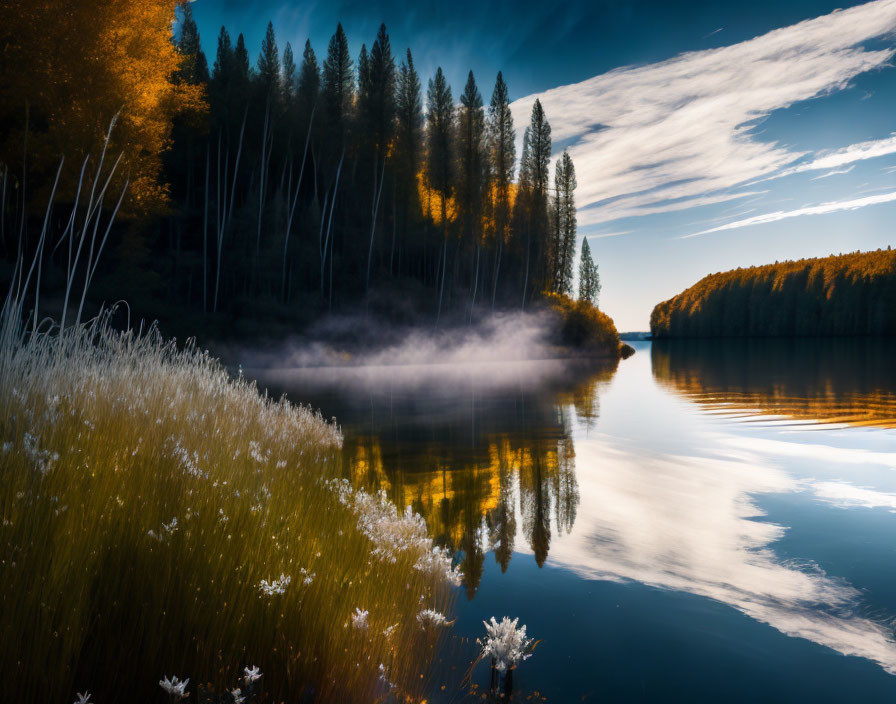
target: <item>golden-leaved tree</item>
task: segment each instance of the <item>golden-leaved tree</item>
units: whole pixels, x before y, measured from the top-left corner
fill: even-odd
[[[9,168],[11,177],[21,180],[26,174],[29,198],[35,205],[45,198],[59,158],[64,155],[67,164],[60,190],[61,197],[74,195],[80,164],[88,154],[98,160],[111,119],[118,114],[109,147],[110,159],[123,155],[117,178],[130,180],[125,210],[134,215],[162,209],[167,199],[166,186],[160,182],[161,154],[169,145],[173,117],[179,113],[205,109],[202,88],[172,81],[182,59],[171,40],[177,0],[110,0],[102,4],[87,0],[33,0],[26,3],[0,3],[0,162]]]

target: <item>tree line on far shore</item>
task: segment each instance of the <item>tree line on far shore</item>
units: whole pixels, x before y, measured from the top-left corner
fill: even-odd
[[[395,56],[385,24],[355,57],[339,24],[321,58],[308,40],[300,51],[278,44],[271,23],[254,62],[241,33],[235,40],[221,27],[213,60],[206,59],[189,3],[153,0],[134,8],[119,2],[81,29],[95,36],[91,57],[73,51],[64,66],[38,60],[40,53],[93,16],[84,1],[53,9],[62,0],[45,0],[11,18],[6,33],[16,71],[1,70],[7,103],[0,111],[4,195],[0,213],[4,234],[1,254],[9,262],[35,251],[37,235],[11,236],[26,219],[40,219],[59,153],[70,153],[56,197],[73,194],[80,160],[91,149],[96,160],[109,119],[121,107],[107,150],[123,154],[113,185],[127,179],[128,193],[96,282],[101,295],[133,299],[157,316],[176,310],[222,321],[265,313],[288,321],[359,303],[376,306],[409,300],[438,319],[448,311],[468,317],[496,307],[525,309],[546,293],[573,295],[576,235],[575,166],[565,150],[552,162],[551,126],[540,102],[535,100],[518,155],[508,88],[500,71],[484,98],[471,71],[457,101],[441,68],[423,84],[410,49]],[[596,266],[584,241],[579,263],[580,297],[596,303],[600,288]],[[63,230],[68,209],[55,207],[48,229]],[[163,18],[178,5],[179,19],[173,41]],[[46,265],[64,268],[64,248],[56,247]],[[32,89],[51,82],[52,91]]]
[[[656,306],[651,314],[651,332],[657,338],[672,337],[823,336],[836,335],[896,335],[896,251],[889,247],[885,250],[834,255],[823,258],[788,261],[712,274],[676,296]]]

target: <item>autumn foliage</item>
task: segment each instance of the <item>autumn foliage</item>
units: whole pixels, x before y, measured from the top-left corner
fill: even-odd
[[[119,179],[129,178],[127,209],[133,213],[159,209],[166,202],[166,187],[159,181],[162,154],[169,145],[173,117],[181,112],[204,108],[203,88],[171,81],[182,60],[171,40],[177,2],[173,0],[114,0],[100,4],[86,0],[37,0],[30,2],[0,4],[0,148],[0,163],[6,164],[17,178],[22,178],[24,157],[32,203],[46,205],[47,174],[53,175],[62,155],[68,164],[62,184],[62,195],[75,191],[80,163],[89,154],[99,159],[103,138],[114,115],[119,115],[109,148],[113,160],[122,154]]]
[[[786,262],[734,270],[710,275],[671,299],[657,305],[651,316],[651,331],[655,337],[718,337],[850,335],[896,335],[896,251],[889,249]]]
[[[618,359],[621,353],[619,335],[612,319],[588,301],[576,300],[562,294],[546,293],[546,300],[551,309],[560,318],[559,341],[569,349],[578,350],[590,356]]]

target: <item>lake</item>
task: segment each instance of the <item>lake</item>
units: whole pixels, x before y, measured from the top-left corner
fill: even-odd
[[[263,385],[314,406],[343,426],[344,473],[360,486],[384,489],[400,507],[409,504],[426,518],[432,536],[455,552],[465,576],[457,598],[454,633],[433,686],[434,701],[462,701],[472,688],[487,689],[490,671],[482,663],[464,680],[487,617],[516,616],[541,643],[515,673],[515,690],[521,699],[537,694],[551,701],[755,702],[760,701],[890,702],[896,699],[896,389],[896,345],[890,340],[636,342],[634,358],[598,369],[560,361],[395,367],[354,367],[256,373]]]

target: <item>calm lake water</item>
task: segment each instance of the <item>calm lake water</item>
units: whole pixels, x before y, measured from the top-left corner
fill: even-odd
[[[550,701],[789,702],[896,702],[896,343],[878,340],[633,343],[638,353],[615,368],[587,369],[561,362],[335,369],[266,372],[260,383],[320,409],[344,428],[344,472],[360,485],[384,488],[398,505],[413,504],[439,542],[453,548],[466,576],[457,598],[456,620],[444,670],[434,686],[437,701],[462,701],[471,684],[458,691],[487,617],[516,616],[540,642],[533,657],[517,669],[514,688],[523,698],[536,692]],[[472,684],[487,688],[489,668],[483,663],[472,673]]]

